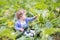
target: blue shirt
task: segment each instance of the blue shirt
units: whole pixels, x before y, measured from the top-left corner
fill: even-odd
[[[30,18],[26,18],[25,20],[26,24],[24,25],[26,29],[27,27],[28,29],[28,22],[30,22],[34,20],[36,18],[34,17]],[[20,28],[22,28],[20,20],[17,20],[15,24],[15,28],[16,30],[20,30]]]

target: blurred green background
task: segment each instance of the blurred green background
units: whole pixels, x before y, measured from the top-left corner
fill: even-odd
[[[18,39],[19,40],[60,40],[60,0],[0,0],[0,40],[15,40],[16,36],[18,35],[16,31],[15,33],[14,26],[16,19],[15,14],[17,10],[21,9],[25,9],[27,11],[27,15],[28,17],[32,17],[36,15],[38,15],[38,18],[34,21],[30,23],[29,24],[30,29],[34,29],[35,30],[37,35],[36,35],[33,37],[28,37],[21,35],[23,36]],[[39,35],[39,36],[38,37],[38,35]]]

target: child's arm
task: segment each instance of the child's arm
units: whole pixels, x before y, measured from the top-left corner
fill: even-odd
[[[33,16],[35,17],[27,18],[28,21],[32,21],[36,19],[37,17],[38,16]]]
[[[25,30],[23,28],[19,27],[19,24],[17,22],[15,25],[15,29],[20,31],[23,32]]]

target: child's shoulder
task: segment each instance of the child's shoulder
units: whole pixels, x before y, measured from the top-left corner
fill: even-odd
[[[15,23],[19,23],[19,19],[18,21],[17,19]]]

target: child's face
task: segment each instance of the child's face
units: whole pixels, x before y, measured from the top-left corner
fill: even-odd
[[[24,13],[21,18],[21,19],[25,20],[26,18],[26,13]]]
[[[18,15],[17,16],[19,15],[20,18],[19,19],[25,20],[26,18],[26,10],[22,9],[18,11]]]

